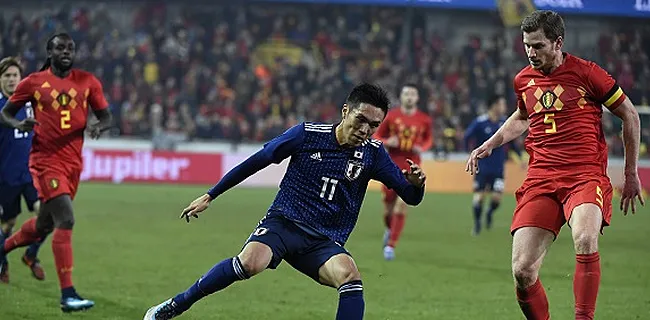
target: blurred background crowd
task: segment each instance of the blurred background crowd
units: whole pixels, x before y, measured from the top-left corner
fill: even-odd
[[[0,55],[20,55],[28,73],[38,69],[44,60],[46,39],[56,31],[67,31],[77,42],[77,66],[92,72],[100,78],[118,125],[112,136],[154,139],[162,135],[175,141],[204,140],[224,140],[236,143],[265,141],[301,121],[337,121],[346,94],[352,86],[363,81],[379,83],[389,91],[396,105],[400,86],[408,81],[420,87],[420,108],[434,118],[435,149],[451,152],[465,150],[462,137],[464,129],[476,115],[486,111],[485,99],[494,92],[508,97],[510,110],[514,110],[513,77],[527,63],[518,28],[505,28],[497,13],[345,5],[286,4],[221,4],[201,5],[106,3],[93,2],[83,5],[72,3],[52,10],[26,4],[16,4],[0,13]],[[634,20],[600,19],[580,16],[565,17],[567,24],[566,48],[569,52],[597,62],[612,74],[637,106],[650,106],[650,24]],[[612,154],[622,155],[621,123],[606,113],[604,123]],[[650,143],[650,120],[645,116],[642,142]],[[647,157],[646,146],[641,152]]]

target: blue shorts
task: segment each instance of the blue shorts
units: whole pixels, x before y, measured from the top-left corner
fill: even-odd
[[[484,172],[486,173],[480,172],[474,176],[474,192],[493,191],[491,192],[502,193],[505,186],[503,173],[496,173]]]
[[[24,198],[29,211],[34,211],[34,205],[38,199],[37,191],[32,183],[28,183],[15,186],[4,185],[0,184],[0,207],[2,207],[0,214],[0,221],[4,222],[16,218],[21,212],[21,196]]]
[[[295,223],[278,214],[268,215],[262,219],[256,228],[247,240],[244,246],[250,242],[259,242],[267,245],[272,249],[273,255],[271,262],[267,268],[274,269],[284,260],[297,270],[310,277],[317,282],[322,284],[319,280],[319,270],[322,265],[333,256],[340,254],[346,254],[351,255],[342,246],[327,237],[311,234],[301,228]]]

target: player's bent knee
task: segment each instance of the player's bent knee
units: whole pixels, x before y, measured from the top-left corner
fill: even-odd
[[[339,254],[332,257],[320,267],[319,274],[320,282],[327,285],[337,288],[346,283],[353,281],[357,281],[361,280],[361,275],[352,257],[346,254]]]
[[[55,214],[54,217],[54,227],[60,229],[69,229],[67,230],[73,229],[75,222],[74,216],[71,214]]]
[[[473,196],[473,204],[479,204],[483,202],[483,193],[481,193],[476,192]]]
[[[573,210],[569,223],[571,227],[575,250],[577,254],[589,254],[598,251],[598,240],[599,234],[602,224],[602,214],[599,207],[594,204],[589,203],[580,205]]]
[[[246,245],[242,251],[238,256],[241,262],[243,268],[249,277],[251,277],[264,271],[269,265],[272,259],[273,255],[272,249],[267,245],[260,242],[251,242]]]
[[[525,288],[530,286],[534,284],[537,279],[539,270],[535,267],[535,263],[524,259],[513,259],[512,268],[513,275],[518,288]]]

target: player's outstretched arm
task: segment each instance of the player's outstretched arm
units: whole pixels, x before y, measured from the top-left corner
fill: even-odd
[[[625,177],[624,185],[621,196],[620,208],[626,215],[630,206],[632,213],[636,213],[636,199],[638,199],[641,205],[644,205],[644,200],[642,196],[640,179],[638,173],[638,159],[640,140],[640,119],[636,109],[627,96],[622,104],[610,111],[623,121],[623,137],[625,149],[625,168],[624,173]]]
[[[422,200],[424,195],[426,176],[419,166],[408,159],[410,167],[408,171],[402,171],[390,158],[384,148],[381,148],[379,152],[376,167],[373,175],[373,179],[380,181],[389,188],[395,190],[401,199],[409,205],[418,205]]]
[[[304,125],[300,124],[291,128],[284,133],[265,144],[263,148],[232,169],[214,186],[205,194],[194,200],[181,214],[181,218],[185,218],[189,222],[190,217],[194,217],[198,218],[198,214],[206,209],[211,201],[228,190],[232,188],[259,171],[274,163],[278,164],[290,156],[297,150],[304,140]]]
[[[8,100],[3,107],[0,113],[0,123],[5,126],[18,129],[23,132],[27,132],[32,131],[34,126],[38,124],[36,120],[32,118],[27,118],[23,120],[19,120],[15,117],[17,113],[23,106],[12,102]]]
[[[520,136],[528,129],[529,125],[528,116],[524,110],[518,108],[506,121],[504,124],[493,136],[480,146],[471,152],[466,167],[466,171],[473,175],[473,174],[478,173],[478,160],[490,156],[493,149],[497,148],[511,141]]]

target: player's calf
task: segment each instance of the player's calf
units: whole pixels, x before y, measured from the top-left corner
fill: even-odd
[[[201,299],[211,294],[226,288],[235,282],[246,279],[265,270],[271,261],[273,253],[270,247],[264,244],[257,242],[249,242],[238,256],[226,259],[217,264],[201,277],[189,288],[185,292],[180,293],[170,300],[162,303],[149,309],[144,319],[170,319],[186,311],[195,303]]]
[[[339,254],[330,258],[319,270],[319,278],[321,283],[337,288],[339,293],[339,304],[337,312],[336,320],[358,320],[363,319],[365,304],[363,297],[363,286],[360,274],[354,261],[348,254]]]
[[[492,225],[493,221],[493,215],[500,205],[501,199],[501,194],[499,193],[494,192],[491,199],[490,206],[487,212],[486,217],[486,228],[490,229]]]

